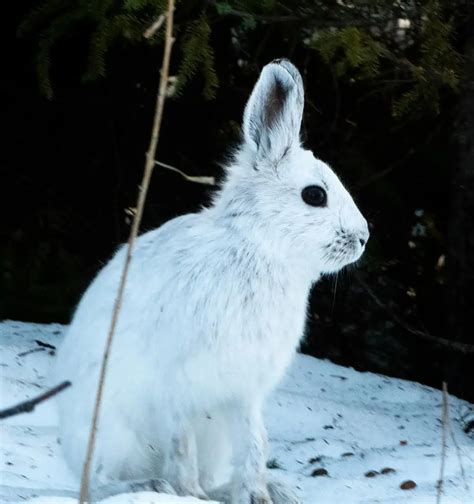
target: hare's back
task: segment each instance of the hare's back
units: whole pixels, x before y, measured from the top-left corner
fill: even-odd
[[[125,344],[124,338],[130,337],[131,331],[136,336],[147,330],[145,326],[153,324],[160,310],[159,304],[163,297],[168,298],[168,303],[172,301],[166,292],[176,292],[176,284],[173,288],[180,261],[188,263],[193,260],[192,254],[188,252],[190,248],[198,248],[196,238],[209,232],[210,223],[199,214],[187,214],[171,220],[158,228],[143,234],[136,240],[116,332],[117,345]],[[99,272],[84,293],[77,307],[59,352],[57,361],[59,375],[64,370],[69,375],[74,370],[78,372],[97,360],[102,353],[110,324],[114,305],[127,250],[127,244],[123,244]]]

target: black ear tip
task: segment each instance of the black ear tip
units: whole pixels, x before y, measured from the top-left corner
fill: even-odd
[[[287,62],[289,63],[289,60],[285,58],[278,58],[273,60],[269,63],[276,64],[281,64]]]
[[[288,59],[284,58],[278,58],[278,59],[271,60],[270,65],[277,65],[281,67],[288,72],[295,81],[300,81],[301,77],[301,76],[297,68]]]
[[[278,65],[289,71],[292,69],[296,70],[296,68],[288,59],[284,58],[279,58],[271,61],[270,64],[277,65]]]

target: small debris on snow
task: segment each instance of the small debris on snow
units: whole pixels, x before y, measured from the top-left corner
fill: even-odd
[[[390,467],[386,467],[382,469],[381,468],[380,473],[384,475],[394,473],[396,472],[395,469],[394,469]]]
[[[380,474],[379,472],[374,470],[370,470],[363,475],[368,478],[372,478]]]
[[[36,339],[35,342],[36,342],[38,346],[45,348],[50,348],[48,349],[56,350],[56,346],[48,343],[46,343],[40,340]],[[54,331],[53,334],[60,334],[60,331]]]
[[[283,468],[276,458],[272,458],[267,461],[266,467],[269,469],[283,469]]]
[[[311,476],[315,477],[320,476],[327,476],[329,475],[328,471],[324,468],[319,468],[312,471]]]
[[[409,490],[413,489],[418,485],[412,480],[407,480],[400,484],[400,488],[403,490]]]

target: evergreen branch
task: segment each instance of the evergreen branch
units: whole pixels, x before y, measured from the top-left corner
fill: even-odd
[[[189,24],[183,38],[182,47],[183,57],[178,71],[177,80],[177,84],[175,92],[178,97],[181,94],[186,84],[200,71],[204,79],[204,85],[203,94],[206,99],[212,99],[218,86],[218,79],[214,69],[214,51],[210,44],[210,39],[211,29],[205,15],[202,15],[199,19]]]
[[[17,31],[17,35],[21,37],[33,31],[52,18],[56,16],[65,9],[65,3],[61,0],[45,0],[40,6],[33,9],[30,12],[23,20],[20,24]],[[71,8],[69,3],[69,8]]]
[[[81,11],[73,11],[61,17],[57,18],[52,21],[49,27],[40,34],[40,40],[38,44],[37,67],[40,89],[47,98],[51,98],[53,93],[50,74],[51,66],[51,51],[56,42],[67,33],[69,33],[71,27],[85,18]]]

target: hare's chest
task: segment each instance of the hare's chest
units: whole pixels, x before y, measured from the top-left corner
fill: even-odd
[[[280,298],[274,293],[268,296],[262,295],[259,303],[254,304],[252,309],[242,310],[240,319],[234,319],[233,329],[228,333],[226,358],[221,360],[226,368],[223,372],[235,377],[234,384],[237,390],[248,391],[259,389],[265,391],[273,388],[280,379],[294,355],[304,331],[306,311],[307,294],[302,292],[286,293],[282,292]]]

